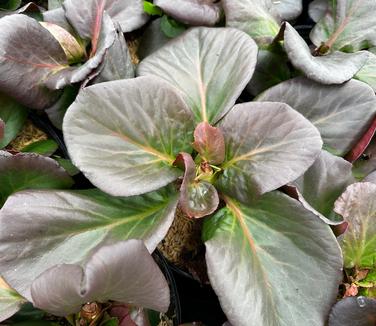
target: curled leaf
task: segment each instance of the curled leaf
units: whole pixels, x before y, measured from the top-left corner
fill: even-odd
[[[203,160],[215,165],[221,164],[224,160],[225,156],[225,144],[223,135],[220,129],[213,127],[207,122],[200,122],[196,127],[194,133],[194,142],[192,145],[194,149],[198,152]]]
[[[206,181],[196,180],[196,166],[191,156],[186,153],[180,153],[175,162],[176,165],[184,165],[185,168],[185,172],[180,191],[180,205],[184,213],[190,217],[199,218],[203,217],[212,213],[217,209],[219,202],[218,193],[213,185]]]

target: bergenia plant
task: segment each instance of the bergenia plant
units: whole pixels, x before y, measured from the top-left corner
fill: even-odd
[[[275,190],[301,176],[321,154],[322,141],[318,129],[300,113],[282,102],[252,102],[233,105],[253,74],[257,56],[257,45],[246,33],[231,28],[197,28],[189,31],[140,63],[139,78],[98,84],[83,89],[66,114],[63,127],[65,140],[74,163],[94,185],[107,193],[88,191],[56,191],[20,192],[10,197],[0,213],[1,273],[11,286],[30,301],[33,281],[41,273],[57,264],[74,264],[87,260],[96,248],[133,238],[143,239],[151,253],[165,236],[172,222],[178,202],[188,216],[199,217],[212,214],[204,221],[203,237],[206,247],[206,260],[210,281],[230,322],[236,325],[270,325],[279,324],[304,325],[308,319],[312,325],[323,325],[337,294],[337,288],[341,278],[342,258],[339,246],[329,226],[322,221],[313,210],[308,210],[296,200]]]

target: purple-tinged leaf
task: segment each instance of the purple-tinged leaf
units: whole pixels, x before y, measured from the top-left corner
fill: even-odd
[[[221,16],[221,7],[219,3],[214,3],[214,0],[173,0],[175,1],[167,0],[154,0],[154,4],[162,9],[166,14],[183,23],[188,25],[199,26],[213,26],[220,20]]]
[[[374,326],[376,323],[376,299],[361,296],[357,297],[348,297],[343,299],[336,303],[331,312],[329,319],[329,326]]]
[[[26,303],[26,300],[15,291],[12,289],[0,278],[0,322],[4,321],[16,313],[21,308],[22,304]]]
[[[329,4],[328,0],[313,0],[313,1],[309,3],[309,10],[308,8],[309,15],[314,22],[318,22],[321,18],[325,16],[327,9],[328,11]]]
[[[196,127],[194,133],[194,142],[192,145],[194,149],[198,152],[203,160],[211,164],[217,165],[223,163],[225,156],[225,143],[223,135],[220,129],[212,126],[206,122],[200,122]]]
[[[147,249],[141,240],[130,240],[102,247],[95,252],[83,266],[68,264],[57,265],[44,272],[32,283],[31,294],[34,306],[57,316],[64,316],[79,312],[82,305],[88,302],[106,302],[110,300],[139,306],[159,311],[166,312],[169,306],[170,296],[168,284],[158,266],[154,261]]]
[[[343,193],[347,186],[355,182],[355,180],[352,175],[352,164],[339,157],[333,155],[323,150],[320,155],[309,169],[300,177],[291,184],[296,189],[297,198],[302,204],[306,208],[322,219],[326,223],[332,225],[342,224],[343,220],[338,218],[334,212],[334,203],[339,196]]]
[[[362,136],[351,150],[347,153],[345,157],[348,161],[352,163],[358,159],[364,152],[370,143],[376,131],[376,116],[374,119]]]
[[[284,43],[287,54],[294,67],[302,71],[308,78],[323,84],[340,84],[351,79],[362,67],[368,61],[368,53],[364,51],[355,53],[345,53],[337,51],[324,56],[312,56],[310,49],[303,39],[293,27],[289,23],[285,23]]]
[[[172,165],[180,151],[189,152],[193,138],[194,123],[191,112],[179,94],[168,84],[159,78],[151,77],[141,77],[132,79],[102,83],[83,89],[66,114],[64,121],[63,128],[65,139],[73,164],[79,168],[88,178],[95,185],[107,193],[117,196],[128,196],[146,193],[164,186],[175,180],[181,175],[181,171]],[[101,160],[97,159],[100,152]]]
[[[108,49],[103,61],[102,65],[98,69],[98,75],[94,78],[94,83],[98,83],[107,81],[124,79],[133,78],[135,77],[135,68],[132,62],[131,56],[123,34],[120,29],[120,25],[116,29],[116,37],[114,42],[112,46]]]
[[[69,188],[73,185],[73,181],[69,175],[63,170],[55,160],[37,154],[25,153],[12,155],[0,150],[0,208],[10,195],[15,192],[26,189],[34,189]]]
[[[354,147],[360,138],[366,133],[376,114],[376,99],[372,89],[365,84],[356,80],[352,80],[341,85],[323,85],[312,81],[303,77],[298,77],[279,84],[267,90],[256,99],[259,101],[264,101],[283,102],[289,105],[308,119],[316,126],[319,131],[324,142],[324,147],[329,151],[333,152],[337,155],[343,156]]]
[[[225,197],[227,206],[205,221],[203,234],[206,248],[206,260],[210,282],[219,298],[222,308],[231,324],[240,326],[259,325],[284,325],[299,326],[306,325],[309,319],[309,326],[320,326],[324,325],[338,292],[338,286],[342,277],[342,256],[337,241],[329,227],[295,200],[278,191],[263,195],[257,203],[244,205]]]
[[[112,20],[119,23],[123,32],[130,32],[140,27],[146,23],[149,17],[143,10],[143,0],[87,0],[83,1],[79,0],[65,0],[62,7],[65,9],[66,17],[82,38],[91,39],[91,40],[95,39],[101,24],[101,21],[104,11],[110,16]]]
[[[318,47],[322,45],[332,50],[339,50],[347,52],[354,52],[371,47],[376,45],[376,17],[374,13],[376,10],[376,2],[373,0],[340,0],[338,1],[328,1],[327,8],[324,16],[318,22],[310,33],[310,37],[313,43]]]
[[[195,163],[190,155],[186,153],[180,153],[175,162],[176,165],[183,165],[185,168],[185,172],[180,191],[180,197],[179,202],[183,211],[188,217],[195,218],[200,218],[208,215],[212,213],[217,209],[219,202],[218,193],[213,185],[206,181],[196,180],[196,167]]]
[[[376,184],[376,171],[374,171],[368,175],[364,178],[363,182],[368,182]]]
[[[111,307],[109,311],[109,315],[112,317],[117,317],[119,324],[117,325],[122,326],[144,326],[143,324],[139,325],[134,322],[130,316],[132,308],[128,305],[126,304],[116,303],[111,306]],[[149,326],[151,325],[146,325]]]
[[[178,197],[176,190],[171,186],[142,196],[130,197],[112,197],[96,189],[81,191],[50,191],[33,190],[16,193],[9,198],[0,212],[0,273],[8,283],[22,295],[30,300],[30,287],[33,280],[41,273],[57,264],[75,264],[87,260],[94,249],[105,245],[114,244],[122,240],[135,239],[143,240],[149,251],[154,251],[158,244],[165,236],[174,218]]]
[[[252,37],[260,47],[270,44],[278,33],[280,28],[280,18],[273,2],[269,0],[222,0],[222,4],[225,12],[226,20],[226,26],[240,29]]]
[[[355,267],[361,269],[373,268],[376,260],[376,184],[368,182],[362,182],[350,185],[342,195],[335,203],[335,212],[343,216],[348,223],[348,227],[342,239],[341,244],[345,261],[344,264],[345,268],[351,268]]]
[[[51,89],[61,89],[70,84],[81,82],[84,80],[102,63],[109,48],[114,44],[116,36],[116,31],[112,21],[108,15],[105,12],[101,21],[102,23],[95,50],[92,48],[91,54],[89,60],[82,65],[77,67],[75,65],[62,70],[53,75],[45,81],[46,86]]]
[[[68,63],[64,52],[57,40],[44,28],[35,20],[24,15],[12,15],[0,19],[0,91],[1,91],[11,96],[24,105],[36,109],[44,109],[51,105],[58,99],[60,92],[50,91],[44,86],[44,80],[53,74],[68,67]]]
[[[40,22],[40,24],[50,32],[59,43],[63,49],[66,55],[67,59],[69,63],[76,63],[81,62],[85,55],[85,50],[72,35],[63,28],[56,24],[51,23],[47,22]]]
[[[285,104],[268,102],[251,102],[237,105],[219,122],[219,127],[223,132],[226,144],[226,158],[221,167],[224,171],[219,177],[216,184],[219,190],[243,202],[248,202],[259,195],[278,188],[296,179],[310,167],[320,153],[322,142],[318,131],[308,120]]]
[[[190,29],[158,50],[142,61],[138,67],[138,74],[143,75],[155,75],[162,78],[184,93],[185,100],[194,114],[196,122],[202,121],[214,124],[220,120],[231,108],[252,76],[257,59],[257,47],[254,41],[246,34],[238,30],[230,28],[209,28],[202,27]]]
[[[279,0],[277,1],[273,1],[274,6],[280,17],[282,21],[289,20],[293,20],[297,18],[297,17],[301,15],[303,8],[303,1],[301,0]]]

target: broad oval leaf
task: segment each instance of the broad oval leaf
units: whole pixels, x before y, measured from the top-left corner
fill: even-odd
[[[196,180],[196,167],[195,163],[190,155],[186,153],[180,153],[176,159],[175,164],[180,165],[184,165],[185,169],[185,172],[180,191],[180,198],[179,203],[183,212],[189,217],[200,218],[212,213],[217,209],[219,202],[218,194],[214,186],[209,182],[200,180]]]
[[[300,70],[309,78],[323,84],[340,84],[352,78],[362,67],[368,61],[368,53],[364,51],[363,52],[351,53],[336,52],[323,56],[312,56],[310,49],[303,39],[293,27],[288,23],[286,23],[284,35],[284,45],[289,58],[294,67]]]
[[[345,261],[344,265],[347,269],[355,267],[359,269],[373,268],[376,260],[376,184],[368,182],[351,184],[342,195],[335,203],[335,211],[343,216],[348,223],[348,228],[342,239],[341,244],[343,251]]]
[[[355,180],[352,175],[352,164],[341,158],[333,155],[323,150],[320,155],[311,167],[300,177],[291,184],[296,187],[298,198],[304,206],[318,216],[325,222],[332,225],[344,222],[338,219],[334,212],[334,203],[343,192],[347,186],[355,182]]]
[[[364,65],[357,73],[354,77],[355,78],[366,83],[376,92],[376,55],[370,52],[369,51],[368,56],[369,56],[367,61]]]
[[[166,234],[173,220],[177,202],[177,195],[174,189],[167,187],[143,196],[120,198],[107,195],[98,190],[74,191],[25,191],[15,194],[8,199],[0,212],[0,273],[9,284],[22,295],[30,300],[30,286],[34,279],[47,269],[59,264],[74,264],[86,261],[94,248],[115,243],[122,240],[135,239],[142,239],[151,253]]]
[[[315,125],[320,132],[325,148],[333,152],[337,155],[343,156],[349,152],[366,131],[374,119],[376,111],[376,98],[371,88],[359,81],[353,80],[341,85],[323,85],[312,81],[303,77],[298,77],[279,84],[262,93],[257,99],[259,101],[283,102],[289,105],[308,119]]]
[[[79,312],[82,305],[88,302],[101,302],[105,303],[110,300],[123,303],[130,303],[134,305],[158,311],[166,312],[169,306],[169,288],[165,277],[141,240],[128,240],[111,245],[105,246],[96,251],[83,266],[68,264],[58,265],[41,274],[33,283],[31,289],[32,298],[35,306],[54,315],[65,316]]]
[[[303,7],[303,1],[301,0],[280,0],[276,1],[272,1],[275,6],[276,10],[283,21],[284,20],[292,20],[298,17],[302,13]]]
[[[183,92],[186,101],[193,113],[197,122],[205,121],[214,124],[230,110],[253,74],[257,58],[257,47],[253,40],[243,32],[228,28],[207,28],[201,27],[192,29],[170,42],[165,46],[153,53],[141,62],[138,68],[139,75],[156,75],[164,79]]]
[[[376,299],[361,296],[357,297],[348,297],[343,299],[336,303],[331,312],[329,320],[329,326],[374,326],[376,322]]]
[[[226,20],[226,26],[239,29],[245,32],[255,40],[259,46],[269,45],[278,33],[280,28],[280,18],[272,1],[268,0],[222,0],[222,4],[225,12]]]
[[[0,208],[10,195],[18,191],[26,189],[49,189],[53,188],[57,189],[61,188],[62,189],[69,188],[73,185],[73,181],[69,175],[59,165],[55,160],[36,154],[26,153],[22,153],[14,155],[9,154],[0,150]]]
[[[211,218],[205,221],[204,234],[209,279],[231,324],[240,326],[259,325],[284,325],[299,326],[306,325],[308,320],[310,326],[321,326],[325,324],[331,306],[335,300],[342,275],[342,260],[340,248],[329,226],[324,223],[293,199],[279,192],[272,192],[261,197],[259,201],[252,205],[243,205],[227,197],[227,206]]]
[[[312,41],[317,47],[325,42],[325,46],[333,50],[342,50],[348,52],[355,52],[376,45],[376,17],[374,13],[376,10],[376,2],[373,0],[340,0],[336,1],[329,1],[328,7],[324,15],[314,27],[310,35]]]
[[[100,26],[104,11],[110,16],[112,20],[119,23],[123,32],[130,32],[140,27],[148,21],[148,15],[144,12],[142,0],[87,0],[83,1],[77,0],[65,0],[63,6],[68,20],[80,35],[82,37],[88,39],[93,39],[98,32]]]
[[[26,301],[26,300],[15,291],[12,289],[0,278],[0,322],[4,321],[16,313]]]
[[[37,109],[43,109],[49,107],[58,99],[60,92],[50,91],[44,86],[44,82],[50,75],[68,67],[66,55],[57,40],[44,28],[35,20],[24,15],[12,15],[0,19],[0,90],[14,98],[19,102],[26,106]]]
[[[9,97],[4,95],[5,94],[0,93],[0,118],[3,122],[3,134],[0,138],[0,149],[8,145],[17,135],[22,128],[27,118],[28,113],[26,108]]]
[[[175,1],[167,0],[155,0],[154,4],[162,9],[166,14],[183,23],[188,25],[201,26],[214,26],[219,20],[221,16],[221,9],[220,4],[216,3],[212,0],[173,0]]]
[[[73,164],[79,168],[93,184],[108,193],[117,196],[127,196],[140,194],[155,190],[175,180],[181,175],[181,171],[171,165],[180,151],[190,152],[194,125],[191,113],[183,100],[170,85],[155,77],[141,77],[132,79],[102,83],[84,89],[69,109],[65,116],[63,126],[64,136]],[[100,160],[97,159],[100,152]]]
[[[276,189],[294,180],[304,173],[313,163],[321,151],[322,142],[318,131],[308,120],[285,104],[268,102],[259,103],[255,102],[236,105],[218,124],[224,135],[226,146],[226,158],[222,166],[223,172],[218,179],[216,184],[219,190],[241,201],[246,202],[260,194]]]

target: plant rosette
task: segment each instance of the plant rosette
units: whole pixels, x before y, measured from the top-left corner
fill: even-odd
[[[97,84],[82,90],[64,118],[63,132],[72,161],[99,190],[77,191],[24,191],[11,196],[0,213],[0,272],[11,286],[28,300],[33,301],[33,282],[42,273],[59,264],[81,264],[90,259],[92,252],[100,248],[133,238],[142,240],[151,253],[165,236],[173,220],[177,204],[192,218],[204,217],[203,235],[209,279],[230,322],[235,325],[274,325],[286,323],[301,326],[309,320],[312,325],[323,325],[335,300],[342,272],[342,254],[333,232],[316,211],[315,202],[309,210],[298,201],[275,190],[303,176],[320,156],[327,130],[314,125],[300,109],[273,100],[234,104],[251,77],[257,61],[257,46],[250,36],[233,28],[195,28],[188,31],[142,61],[138,68],[139,78]],[[321,90],[319,85],[314,84],[304,96],[311,102]],[[350,82],[333,89],[361,87],[358,91],[367,93],[369,87]],[[344,147],[332,138],[331,146],[345,152],[350,143]],[[294,83],[305,85],[306,79],[296,79]],[[328,105],[324,105],[321,115],[328,114]],[[374,107],[368,111],[366,104],[364,111],[372,116]],[[297,91],[295,98],[302,99],[303,95]],[[367,122],[362,121],[360,129],[367,127]],[[338,134],[350,131],[341,129]]]

